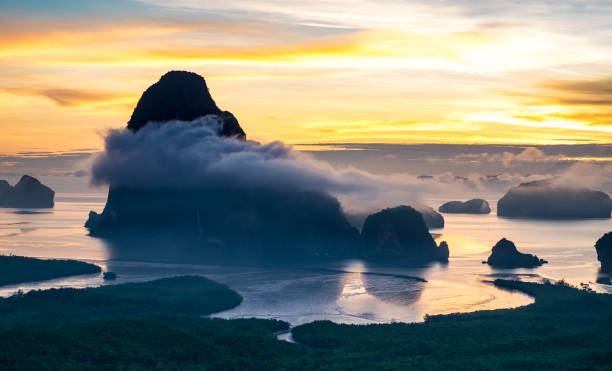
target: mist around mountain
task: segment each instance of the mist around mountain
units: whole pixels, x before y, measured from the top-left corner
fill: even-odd
[[[543,180],[524,183],[512,188],[497,202],[497,215],[507,217],[546,219],[576,219],[599,218],[610,218],[612,209],[612,199],[604,192],[581,187],[576,187],[565,185],[559,179],[552,178]]]
[[[178,232],[191,240],[191,245],[211,248],[221,253],[243,249],[250,254],[290,258],[341,258],[362,256],[362,238],[355,227],[350,224],[337,195],[368,199],[371,194],[384,194],[385,186],[399,187],[400,183],[350,168],[338,171],[327,164],[303,155],[280,142],[264,144],[246,140],[246,135],[233,115],[219,109],[209,93],[204,79],[196,74],[182,71],[170,71],[144,92],[125,130],[110,130],[105,139],[105,151],[94,160],[91,170],[93,185],[108,185],[109,191],[105,209],[99,214],[92,210],[85,225],[93,236],[113,239],[130,232],[153,233]],[[421,243],[426,236],[432,244],[432,237],[423,224],[424,231],[414,234],[403,232],[402,249],[429,249]],[[399,254],[406,257],[405,263],[440,260],[436,254],[425,253]],[[438,227],[443,226],[443,218],[431,208],[424,211],[426,220]],[[380,251],[380,256],[395,256],[388,248]],[[424,223],[421,215],[415,222]]]

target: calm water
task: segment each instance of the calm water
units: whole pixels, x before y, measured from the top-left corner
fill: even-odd
[[[451,254],[450,263],[415,267],[369,264],[359,261],[347,261],[316,266],[227,266],[199,264],[168,264],[147,262],[147,257],[113,260],[110,251],[102,240],[88,237],[83,225],[90,209],[99,211],[104,207],[105,195],[79,194],[57,194],[56,207],[51,210],[0,209],[0,253],[49,258],[74,258],[95,263],[118,274],[116,283],[147,280],[181,274],[201,274],[229,285],[244,297],[243,303],[234,309],[216,315],[225,318],[254,317],[283,319],[294,325],[321,319],[350,323],[373,323],[397,321],[420,321],[425,314],[439,314],[519,306],[531,303],[532,299],[522,294],[497,289],[487,282],[498,276],[518,276],[522,279],[538,280],[542,278],[565,279],[575,284],[588,283],[597,291],[612,292],[612,286],[596,282],[609,282],[609,277],[599,276],[594,243],[603,233],[612,230],[611,220],[565,221],[561,222],[531,221],[498,218],[494,211],[488,215],[459,215],[445,214],[446,228],[432,231],[449,243]],[[535,269],[497,270],[481,263],[488,255],[493,244],[502,237],[506,237],[514,241],[522,252],[534,253],[550,262],[546,265]],[[0,295],[7,296],[18,290],[57,287],[86,287],[104,284],[100,275],[84,275],[69,278],[0,288]],[[429,204],[435,207],[448,200],[430,199]],[[418,281],[410,277],[423,277],[427,282]],[[494,207],[496,197],[491,196],[490,203]]]

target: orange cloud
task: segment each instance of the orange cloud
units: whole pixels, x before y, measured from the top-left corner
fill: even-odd
[[[26,87],[21,87],[19,88],[7,88],[1,89],[6,92],[14,94],[33,96],[41,96],[49,99],[59,105],[65,107],[72,107],[91,104],[110,102],[115,102],[125,100],[133,100],[134,96],[87,90],[60,88],[48,88]]]

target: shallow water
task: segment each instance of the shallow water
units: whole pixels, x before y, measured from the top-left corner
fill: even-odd
[[[282,319],[295,325],[321,319],[347,323],[375,323],[399,321],[421,321],[425,315],[513,307],[531,303],[532,299],[520,293],[497,289],[488,282],[499,276],[518,276],[523,279],[565,279],[575,284],[588,283],[598,291],[612,292],[611,285],[597,284],[597,280],[609,282],[609,277],[599,276],[594,243],[602,234],[612,229],[610,220],[560,221],[532,221],[498,218],[494,211],[488,215],[445,214],[446,228],[432,231],[449,243],[451,255],[449,264],[433,264],[421,267],[408,267],[397,264],[374,264],[357,261],[346,261],[316,265],[293,265],[271,266],[150,263],[146,257],[113,260],[111,251],[102,240],[89,237],[83,225],[89,210],[102,210],[106,195],[78,194],[58,194],[55,208],[50,210],[0,209],[0,253],[49,258],[73,258],[95,263],[118,274],[118,278],[110,284],[132,281],[141,281],[181,274],[202,274],[232,287],[245,298],[237,308],[215,315],[224,318],[256,317]],[[549,261],[547,265],[534,269],[498,270],[481,263],[488,255],[493,244],[502,237],[507,237],[515,242],[520,251],[535,254]],[[105,284],[100,275],[84,275],[42,282],[0,287],[0,296],[8,296],[18,290],[41,289],[55,287],[87,287]],[[432,199],[428,203],[435,207],[447,200]],[[410,277],[422,277],[425,282]]]

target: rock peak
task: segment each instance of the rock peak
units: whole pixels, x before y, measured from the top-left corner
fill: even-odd
[[[0,180],[0,207],[47,208],[52,208],[54,205],[54,196],[55,192],[48,187],[44,185],[37,179],[28,175],[23,175],[17,184],[13,187],[5,181]]]
[[[204,78],[196,73],[185,71],[170,71],[163,75],[160,80],[145,90],[137,104],[127,125],[130,130],[137,131],[151,121],[156,121],[160,122],[174,120],[191,121],[199,117],[210,115],[217,115],[222,125],[220,135],[246,139],[246,135],[240,126],[237,120],[231,112],[221,110],[216,104],[209,91]]]
[[[31,176],[27,175],[23,175],[19,181],[16,186],[20,184],[24,184],[22,185],[29,184],[33,184],[37,185],[41,184],[39,180]]]

